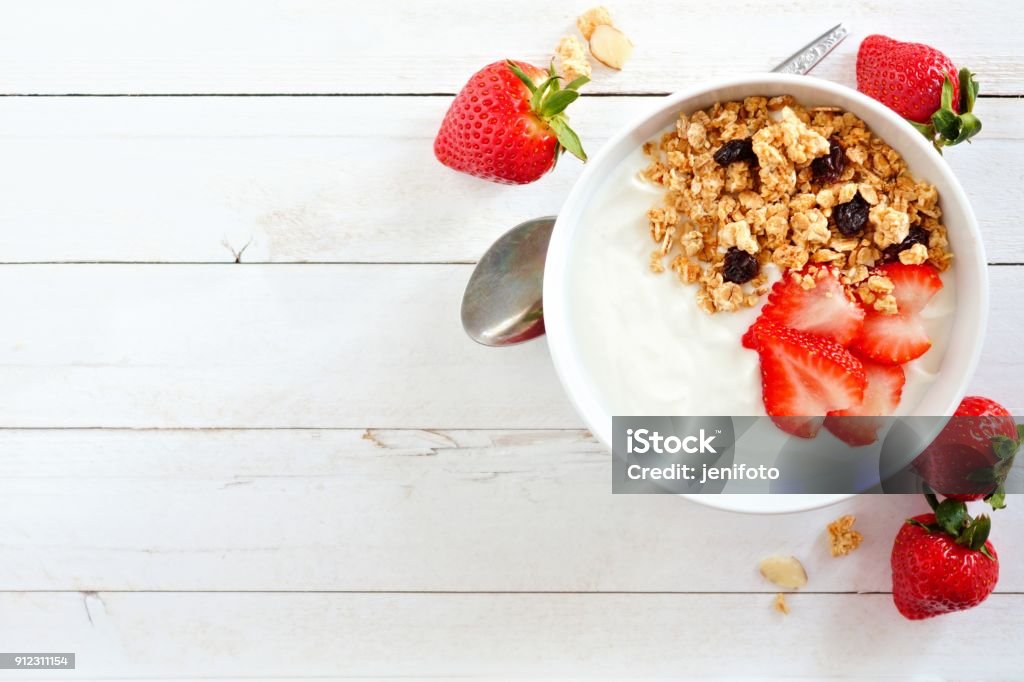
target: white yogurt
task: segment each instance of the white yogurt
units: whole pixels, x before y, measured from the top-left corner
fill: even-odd
[[[732,313],[707,314],[696,306],[696,286],[683,284],[670,269],[658,275],[649,270],[649,256],[656,246],[650,238],[646,212],[660,200],[663,190],[638,177],[649,161],[639,148],[613,171],[583,214],[569,260],[569,313],[572,338],[595,395],[611,415],[764,415],[758,354],[741,346],[741,336],[757,316],[761,306]],[[952,277],[943,276],[944,287],[923,312],[933,346],[924,356],[906,365],[907,381],[897,414],[910,414],[932,384],[942,360],[956,298]]]

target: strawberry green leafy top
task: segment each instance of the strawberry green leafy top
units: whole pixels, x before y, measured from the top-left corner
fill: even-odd
[[[972,72],[966,68],[960,68],[958,77],[960,99],[956,108],[953,107],[954,85],[949,75],[945,76],[941,91],[941,107],[931,115],[930,123],[920,123],[907,119],[910,123],[930,141],[941,154],[943,147],[955,145],[971,139],[981,131],[982,123],[972,111],[979,91],[979,84]]]
[[[581,160],[586,161],[587,157],[577,134],[569,127],[567,115],[564,113],[567,107],[579,97],[578,89],[589,81],[589,77],[581,76],[562,87],[560,83],[561,78],[556,73],[553,64],[549,66],[548,78],[539,84],[535,83],[514,61],[507,60],[508,67],[523,83],[531,91],[530,109],[550,127],[555,134],[559,143],[559,154],[565,149]]]

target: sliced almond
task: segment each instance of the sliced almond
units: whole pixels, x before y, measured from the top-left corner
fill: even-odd
[[[607,66],[618,70],[622,67],[632,54],[633,44],[621,31],[609,25],[603,24],[595,27],[589,41],[591,54],[599,61]]]
[[[776,556],[765,557],[760,563],[759,569],[763,577],[778,586],[788,589],[797,589],[806,585],[808,579],[805,569],[798,559],[791,556]]]

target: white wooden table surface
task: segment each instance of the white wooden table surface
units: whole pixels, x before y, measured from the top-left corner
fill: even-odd
[[[497,352],[473,345],[460,331],[457,304],[474,261],[501,231],[527,217],[555,213],[581,168],[570,159],[532,187],[500,187],[449,172],[432,160],[431,139],[452,95],[476,68],[507,55],[541,63],[587,2],[450,0],[425,2],[40,0],[0,5],[0,367],[0,651],[77,651],[78,672],[34,673],[30,679],[187,677],[567,675],[936,675],[949,679],[1016,679],[1024,663],[1024,499],[997,515],[994,537],[1004,560],[999,592],[974,612],[921,623],[902,621],[891,605],[886,555],[901,519],[922,507],[913,497],[860,498],[834,508],[778,518],[730,515],[667,496],[611,496],[608,457],[584,430],[556,382],[543,341]],[[768,68],[839,19],[853,34],[815,74],[852,85],[856,45],[870,31],[931,42],[980,73],[984,132],[973,146],[947,152],[980,217],[991,265],[992,311],[984,357],[971,389],[1021,410],[1024,156],[1024,12],[1015,2],[904,2],[607,0],[637,52],[622,74],[600,68],[573,118],[590,151],[655,97],[702,80]],[[772,590],[754,570],[759,557],[794,552],[806,563],[812,580],[785,618],[771,610]],[[867,539],[859,552],[841,561],[827,557],[823,525],[845,512],[857,513]]]

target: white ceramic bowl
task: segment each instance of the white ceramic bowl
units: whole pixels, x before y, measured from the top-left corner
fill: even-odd
[[[651,111],[621,130],[590,161],[565,202],[554,229],[546,261],[543,296],[545,324],[553,362],[566,392],[592,432],[610,449],[612,418],[594,393],[576,349],[569,315],[573,304],[568,283],[569,254],[578,233],[586,227],[580,223],[581,213],[605,179],[630,153],[674,123],[680,111],[690,113],[717,103],[756,95],[771,96],[789,94],[806,106],[837,106],[856,114],[878,135],[902,155],[914,175],[937,186],[951,249],[956,257],[952,270],[957,296],[955,317],[938,377],[912,415],[950,415],[955,410],[976,367],[983,340],[988,310],[987,268],[979,230],[965,193],[945,161],[918,132],[888,108],[850,88],[812,77],[760,73],[697,87],[656,101]],[[693,500],[717,508],[756,513],[782,513],[816,508],[844,500],[851,495],[694,495]]]

